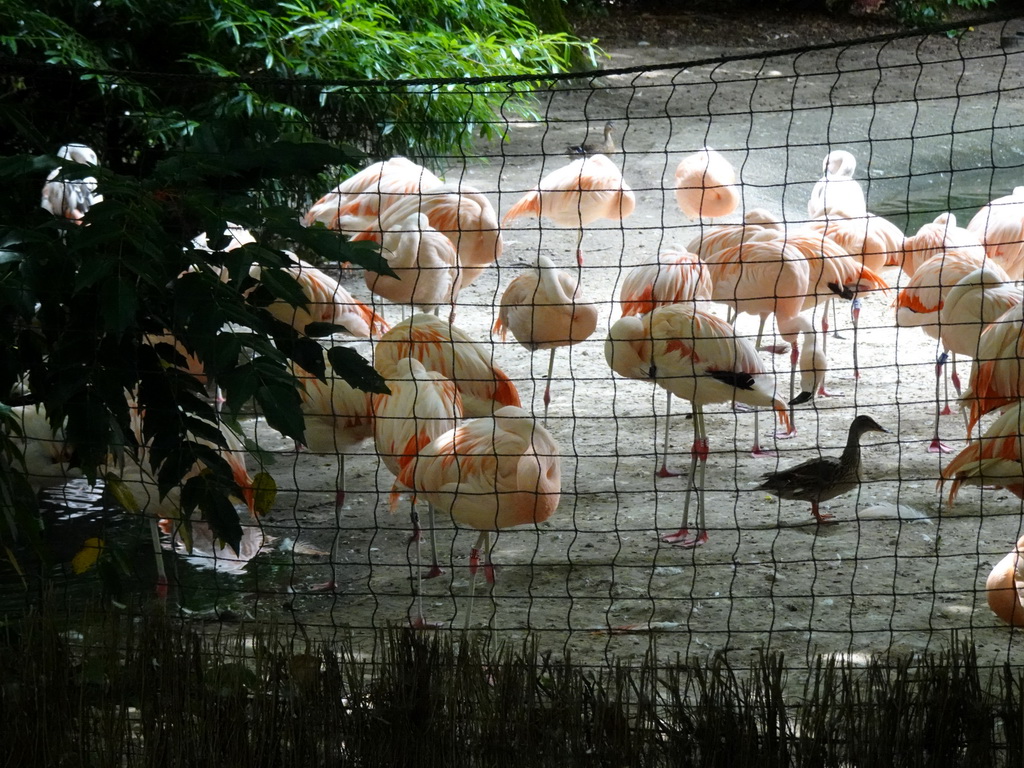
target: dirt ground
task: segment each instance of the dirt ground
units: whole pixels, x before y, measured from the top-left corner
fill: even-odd
[[[810,666],[821,653],[856,659],[875,653],[909,654],[943,647],[956,637],[973,639],[982,661],[1023,660],[1015,638],[989,613],[982,590],[986,574],[1021,534],[1021,503],[1007,491],[966,489],[950,508],[934,485],[948,457],[926,452],[932,429],[937,344],[918,329],[896,329],[892,304],[901,273],[892,267],[883,274],[895,290],[865,295],[857,339],[862,376],[853,378],[850,307],[837,310],[841,338],[828,337],[829,387],[843,394],[797,408],[798,437],[775,442],[767,416],[760,421],[760,441],[778,450],[778,458],[752,459],[753,415],[719,405],[706,409],[711,455],[707,469],[708,544],[692,551],[665,544],[658,538],[679,528],[686,477],[657,479],[666,397],[649,384],[612,376],[602,352],[608,328],[618,317],[617,295],[625,271],[714,224],[739,221],[740,211],[719,222],[691,222],[676,208],[671,181],[679,158],[707,144],[726,154],[743,183],[743,208],[764,207],[799,223],[827,150],[844,147],[857,155],[870,209],[909,231],[951,208],[966,222],[981,203],[1020,184],[1022,107],[1024,53],[1000,47],[1004,25],[981,26],[958,39],[938,36],[764,58],[763,52],[719,64],[669,65],[827,41],[835,30],[768,17],[713,25],[719,36],[691,33],[697,17],[645,18],[632,27],[593,24],[610,53],[603,76],[575,80],[541,96],[542,121],[509,120],[509,139],[445,173],[483,189],[501,213],[546,173],[565,163],[564,148],[613,121],[621,151],[612,155],[637,195],[637,213],[622,222],[597,222],[584,237],[583,291],[601,308],[597,333],[557,356],[549,427],[562,451],[563,496],[557,513],[539,526],[502,531],[495,546],[496,582],[489,591],[481,580],[472,623],[509,642],[532,637],[544,650],[570,650],[579,662],[598,664],[655,651],[665,661],[724,649],[744,660],[759,648],[784,652],[794,670]],[[333,506],[336,458],[300,453],[256,421],[248,424],[263,447],[278,454],[271,470],[282,490],[267,524],[273,551],[252,561],[245,576],[206,575],[179,595],[186,607],[197,611],[210,596],[244,614],[303,626],[310,635],[371,637],[373,627],[405,622],[414,605],[408,514],[387,509],[392,479],[367,445],[346,459],[349,494],[336,539]],[[508,282],[540,252],[573,271],[575,233],[523,218],[507,228],[503,259],[461,295],[456,324],[493,349],[494,360],[516,381],[525,406],[539,414],[547,356],[490,336],[496,304]],[[837,522],[819,527],[804,503],[780,501],[754,489],[762,473],[842,449],[851,419],[868,413],[893,433],[865,437],[865,483],[860,491],[827,503]],[[468,554],[477,532],[437,521],[443,576],[421,584],[427,618],[459,630],[465,622],[469,591]],[[693,433],[688,404],[675,401],[669,450],[674,466],[686,465]],[[956,412],[941,419],[942,437],[957,450],[964,445],[964,424]],[[789,357],[763,354],[785,389]],[[844,33],[878,34],[876,22],[842,24]],[[737,331],[753,338],[757,322],[744,314]],[[357,296],[370,298],[361,279],[346,282]],[[393,323],[400,312],[391,305],[383,310]]]

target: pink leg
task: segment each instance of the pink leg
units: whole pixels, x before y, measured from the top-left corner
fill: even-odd
[[[656,477],[664,478],[680,476],[681,473],[669,470],[667,463],[668,455],[669,434],[671,419],[671,413],[672,393],[668,391],[667,396],[665,431],[663,446],[663,462],[660,469],[656,473]]]
[[[680,545],[685,548],[694,548],[708,542],[708,536],[704,516],[704,479],[709,448],[704,427],[703,413],[700,405],[694,405],[694,422],[695,438],[691,452],[691,472],[684,500],[683,518],[681,527],[676,533],[663,537],[663,542]],[[697,485],[697,527],[695,533],[691,535],[688,526],[688,519],[691,491]],[[700,470],[699,479],[697,473],[698,465]]]
[[[755,458],[774,457],[778,455],[776,451],[762,449],[759,443],[759,410],[754,409],[754,443],[751,452],[751,456]]]
[[[939,409],[942,401],[941,385],[944,380],[943,373],[943,367],[949,355],[944,352],[938,359],[935,368],[936,381],[935,382],[936,411],[934,423],[934,431],[933,438],[928,447],[926,452],[933,453],[949,453],[953,449],[941,441],[939,435],[940,415],[951,413],[947,402],[944,409]]]
[[[853,347],[852,351],[853,357],[854,379],[859,379],[860,375],[858,358],[857,339],[858,326],[862,303],[860,297],[855,297],[853,300],[852,312],[853,332]]]

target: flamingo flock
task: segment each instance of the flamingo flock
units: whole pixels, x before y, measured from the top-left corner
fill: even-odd
[[[416,499],[479,533],[468,563],[493,583],[492,535],[510,526],[537,526],[557,512],[561,490],[561,445],[548,429],[556,349],[578,345],[597,333],[601,305],[587,298],[584,243],[587,227],[600,220],[621,222],[635,212],[639,199],[607,152],[624,157],[607,126],[604,144],[571,148],[572,161],[546,174],[499,217],[488,196],[466,183],[451,183],[401,156],[370,165],[316,201],[300,219],[307,226],[325,226],[353,240],[374,240],[397,277],[365,272],[366,300],[357,298],[326,273],[294,256],[291,270],[309,300],[304,307],[270,305],[267,310],[302,333],[313,323],[325,323],[370,342],[374,366],[389,384],[392,394],[372,396],[353,389],[329,370],[325,380],[295,369],[306,424],[305,448],[339,457],[335,513],[345,506],[344,454],[369,441],[395,478],[392,507],[410,493],[416,546],[421,531]],[[944,348],[936,363],[936,417],[929,452],[951,451],[939,438],[942,372],[948,364],[959,396],[956,356],[973,359],[970,383],[961,396],[968,438],[986,413],[1003,412],[943,469],[952,501],[964,485],[1001,485],[1024,498],[1024,462],[1020,435],[1024,428],[1024,341],[1020,281],[1024,275],[1024,186],[988,204],[963,228],[946,212],[910,236],[868,209],[852,153],[841,149],[827,153],[807,204],[808,220],[790,223],[768,210],[743,207],[744,188],[723,153],[705,146],[681,158],[671,182],[680,214],[700,226],[700,235],[686,245],[661,249],[654,262],[632,265],[618,285],[619,318],[609,318],[603,352],[610,371],[624,379],[650,382],[667,391],[668,402],[660,477],[670,477],[668,450],[672,396],[690,402],[694,434],[680,527],[662,541],[691,549],[710,541],[703,487],[711,448],[703,410],[712,403],[754,410],[754,458],[774,454],[761,448],[756,419],[761,408],[776,414],[779,440],[796,435],[797,407],[827,396],[829,307],[840,300],[851,302],[854,378],[860,377],[855,341],[861,295],[891,290],[883,271],[895,267],[905,278],[894,299],[893,326],[920,328]],[[505,254],[509,234],[530,229],[519,221],[527,216],[575,232],[575,247],[567,254],[537,252],[525,271],[508,282],[495,303],[492,332],[504,341],[508,332],[529,353],[550,349],[541,415],[524,406],[516,382],[495,362],[495,347],[453,323],[464,290]],[[86,225],[88,208],[60,204],[55,175],[44,190],[43,208]],[[841,492],[822,481],[799,497],[811,499],[817,523],[830,520],[816,504]],[[763,355],[789,353],[789,388],[781,386]],[[736,332],[734,322],[741,312],[757,316],[761,325],[754,343]],[[761,345],[770,318],[783,345]],[[96,165],[96,157],[65,147],[67,159]],[[575,275],[556,266],[563,255],[576,262]],[[434,540],[429,578],[441,572]],[[91,206],[103,201],[87,183]],[[716,222],[738,212],[741,223]],[[384,319],[401,307],[402,319]]]

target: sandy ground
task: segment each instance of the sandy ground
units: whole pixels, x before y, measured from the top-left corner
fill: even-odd
[[[598,222],[586,231],[583,288],[601,309],[597,333],[557,357],[549,427],[562,451],[563,500],[553,518],[538,526],[502,531],[495,547],[497,582],[489,591],[481,580],[472,624],[492,627],[497,639],[517,641],[530,635],[544,650],[569,650],[584,664],[638,656],[653,648],[664,661],[724,649],[744,660],[758,647],[785,653],[794,670],[813,664],[818,654],[912,653],[945,646],[955,636],[973,640],[983,661],[1023,660],[1008,629],[997,625],[980,591],[990,567],[1008,551],[1022,530],[1020,501],[1005,491],[966,489],[952,508],[946,506],[934,483],[948,458],[925,452],[932,430],[936,342],[917,330],[894,327],[893,292],[866,295],[857,339],[862,377],[853,378],[849,306],[837,312],[841,338],[828,338],[829,386],[842,394],[797,409],[798,437],[776,443],[767,416],[760,421],[760,440],[779,452],[779,458],[752,459],[753,415],[719,405],[706,409],[712,454],[707,469],[708,544],[692,551],[665,544],[658,537],[678,529],[687,478],[657,479],[665,396],[647,383],[613,377],[604,360],[603,346],[625,270],[702,231],[676,208],[671,181],[680,157],[706,144],[723,151],[739,171],[745,208],[766,207],[793,223],[803,220],[810,190],[829,148],[845,148],[857,155],[870,209],[910,230],[952,207],[966,221],[982,202],[1019,184],[1024,158],[1019,142],[1024,54],[999,48],[1001,26],[988,26],[957,40],[940,37],[695,66],[668,66],[576,80],[542,97],[543,122],[509,121],[510,141],[445,172],[480,187],[503,212],[544,174],[565,163],[564,147],[613,120],[622,150],[612,156],[637,194],[637,213],[623,222]],[[302,624],[310,635],[370,639],[372,627],[405,622],[414,607],[408,515],[387,510],[392,478],[367,445],[347,460],[348,501],[337,528],[332,511],[336,458],[299,453],[256,420],[247,425],[277,460],[270,470],[282,489],[266,529],[278,538],[271,553],[254,560],[245,578],[216,574],[183,599],[187,607],[200,591],[260,619]],[[496,363],[516,381],[525,404],[539,414],[547,356],[491,337],[496,304],[506,284],[540,253],[574,271],[574,233],[524,218],[505,231],[505,256],[461,296],[456,323],[492,349]],[[863,488],[827,504],[837,523],[819,527],[804,503],[779,501],[753,489],[762,473],[842,449],[849,423],[857,413],[868,413],[893,433],[865,437]],[[457,629],[464,625],[470,587],[467,556],[477,532],[437,521],[443,575],[421,585],[427,618]],[[739,49],[633,47],[612,48],[609,69],[743,52]],[[686,465],[693,432],[687,403],[676,401],[669,449],[674,466]],[[942,435],[956,450],[964,445],[964,424],[957,413],[942,418]],[[763,354],[784,389],[788,384],[788,357]],[[737,332],[754,337],[756,320],[741,315]],[[347,280],[354,294],[369,297],[361,279]],[[895,288],[901,273],[891,268],[883,274]],[[398,321],[399,309],[386,307],[388,320]]]

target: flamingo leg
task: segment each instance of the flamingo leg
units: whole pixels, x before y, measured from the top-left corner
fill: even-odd
[[[761,346],[763,333],[767,322],[768,315],[763,313],[760,317],[758,336],[756,340],[755,347],[769,352],[773,354],[784,354],[789,348],[788,344],[786,343]]]
[[[410,621],[411,626],[418,629],[439,628],[440,624],[426,621],[423,607],[422,590],[422,581],[439,575],[443,572],[438,565],[436,547],[436,541],[434,535],[434,507],[428,503],[428,513],[430,518],[431,536],[431,542],[433,554],[433,568],[424,574],[421,568],[421,539],[418,513],[414,499],[411,504],[411,519],[413,523],[413,532],[409,542],[415,544],[416,554],[415,570],[416,578],[416,588],[414,598],[415,614]]]
[[[551,347],[546,380],[546,384],[543,398],[544,408],[543,425],[547,427],[548,414],[551,398],[551,382],[553,374],[553,368],[557,347]]]
[[[480,562],[480,553],[483,552],[485,576],[489,584],[494,582],[493,566],[491,562],[489,532],[481,531],[471,551],[470,558],[470,581],[469,602],[464,630],[468,631],[471,623],[475,597],[476,575]]]
[[[928,453],[950,453],[952,449],[941,442],[939,435],[940,416],[944,412],[941,408],[942,396],[942,385],[945,381],[943,374],[943,367],[948,357],[948,353],[944,352],[938,358],[935,368],[935,410],[934,431],[933,438],[927,449]],[[948,404],[947,402],[945,412],[948,412]]]
[[[582,225],[578,229],[576,252],[577,262],[580,273],[579,277],[582,277],[582,268],[584,261],[582,247],[582,243],[584,232]]]
[[[680,545],[685,548],[694,548],[703,544],[708,540],[704,511],[704,487],[706,464],[708,456],[708,443],[705,430],[702,406],[694,404],[693,418],[694,424],[694,441],[691,453],[691,468],[689,480],[684,498],[684,508],[681,528],[675,533],[662,538],[663,542]],[[689,510],[691,497],[691,491],[696,487],[697,505],[697,528],[692,536],[688,529]]]
[[[761,448],[759,441],[759,409],[754,409],[754,443],[751,452],[751,456],[755,458],[778,456],[777,452]]]
[[[669,436],[671,419],[671,413],[672,393],[667,391],[667,401],[666,410],[665,429],[663,445],[663,462],[661,468],[656,472],[656,476],[661,478],[679,476],[680,473],[669,470],[667,465]]]
[[[792,403],[796,396],[796,374],[799,358],[799,350],[797,342],[793,341],[790,355],[791,361],[789,402],[791,403],[790,408],[790,421],[791,425],[790,434],[795,434],[796,429],[795,416],[795,407]]]
[[[837,312],[835,303],[831,302],[831,298],[829,302],[831,305],[833,318],[833,324],[834,328],[833,333],[834,338],[842,339],[845,338],[839,332],[838,327]]]
[[[855,296],[852,303],[852,307],[851,311],[853,328],[853,343],[852,347],[853,365],[853,374],[855,380],[860,378],[858,355],[858,341],[859,319],[862,303],[859,296]]]
[[[157,577],[156,586],[156,594],[158,599],[161,603],[165,602],[168,595],[168,582],[165,564],[163,557],[163,551],[160,539],[158,521],[156,517],[149,517],[149,523],[151,538],[155,560]]]
[[[346,485],[345,478],[345,455],[342,453],[338,453],[338,471],[336,481],[335,510],[337,516],[339,515],[345,504]]]
[[[954,387],[958,399],[962,396],[962,390],[961,381],[956,369],[956,352],[951,352],[950,369],[950,380]]]
[[[828,319],[830,306],[834,310],[834,306],[831,298],[825,300],[823,307],[821,322],[822,338],[823,338],[822,345],[823,353],[827,355],[827,347],[829,323]],[[834,324],[837,325],[835,322],[835,318],[833,317]]]

